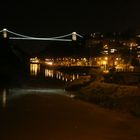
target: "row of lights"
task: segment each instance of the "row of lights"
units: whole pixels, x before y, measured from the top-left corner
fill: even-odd
[[[48,69],[45,69],[45,77],[55,78],[60,80],[68,82],[68,81],[72,81],[79,78],[79,74],[64,74],[61,72]],[[30,75],[32,76],[36,76],[40,74],[40,64],[30,64]]]

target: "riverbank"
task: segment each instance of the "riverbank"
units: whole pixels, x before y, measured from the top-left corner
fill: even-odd
[[[45,92],[41,94],[35,91],[31,94],[28,94],[24,91],[22,96],[16,96],[16,98],[12,98],[8,99],[6,104],[0,110],[0,124],[1,139],[4,140],[47,140],[45,139],[52,140],[90,140],[94,139],[99,140],[139,140],[140,136],[140,120],[123,113],[116,112],[106,109],[98,107],[99,106],[89,104],[89,103],[78,100],[74,100],[71,98],[64,96],[53,93],[45,93]]]
[[[140,87],[137,85],[121,85],[119,84],[102,82],[102,80],[94,80],[89,76],[85,76],[87,77],[82,77],[82,78],[75,81],[67,86],[66,89],[69,93],[73,95],[73,97],[77,99],[77,98],[88,102],[96,104],[102,107],[107,108],[118,111],[129,113],[134,116],[139,117],[140,117],[140,91],[139,93]]]

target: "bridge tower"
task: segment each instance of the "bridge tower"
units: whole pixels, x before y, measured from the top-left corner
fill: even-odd
[[[8,38],[8,31],[5,27],[2,32],[3,32],[3,37],[4,39]]]
[[[72,32],[72,40],[75,41],[77,40],[77,33],[76,32]]]

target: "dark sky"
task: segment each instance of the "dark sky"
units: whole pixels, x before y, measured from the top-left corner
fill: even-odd
[[[8,2],[6,1],[1,2],[0,15],[0,27],[1,29],[5,27],[16,32],[22,33],[27,35],[43,37],[48,37],[66,34],[75,31],[81,34],[85,34],[90,33],[96,31],[121,31],[130,28],[140,27],[140,1],[130,0],[94,0],[90,1],[86,0],[56,0],[18,0],[16,1],[12,0]]]

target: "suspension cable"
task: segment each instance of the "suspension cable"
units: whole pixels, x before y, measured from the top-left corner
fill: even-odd
[[[81,35],[76,33],[76,35],[82,38],[84,37],[82,36]]]
[[[4,31],[2,30],[1,30],[0,33]]]
[[[17,37],[10,37],[10,39],[17,39],[30,40],[48,40],[61,41],[73,41],[70,39],[64,39],[62,38],[68,37],[72,35],[72,33],[67,34],[65,35],[52,37],[50,38],[41,38],[29,36],[17,33],[6,29],[7,32],[12,34],[16,36],[19,36]],[[82,35],[76,33],[77,36],[83,38],[83,36],[80,36]],[[4,31],[4,29],[0,31],[0,33]]]
[[[7,32],[20,37],[27,38],[36,38],[34,37],[28,36],[17,33],[13,32],[14,31],[7,30]]]
[[[69,39],[64,39],[50,38],[30,38],[16,37],[9,37],[9,39],[14,40],[33,40],[46,41],[69,41],[69,42],[73,40]]]
[[[56,39],[68,37],[72,35],[72,33],[69,34],[61,36],[53,37],[50,37]]]
[[[7,30],[8,32],[14,35],[25,38],[38,38],[36,37],[28,36],[17,33],[13,32],[14,31]],[[71,32],[70,34],[64,35],[62,36],[52,37],[50,37],[55,39],[64,38],[70,36],[71,36]]]

